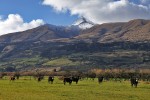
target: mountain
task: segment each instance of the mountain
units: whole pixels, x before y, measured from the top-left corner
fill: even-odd
[[[75,23],[71,25],[76,26],[80,28],[81,29],[87,29],[93,27],[95,24],[92,22],[83,17],[82,17],[79,19],[75,22],[73,22]]]
[[[70,26],[72,27],[64,26],[58,26],[47,24],[40,26],[36,28],[21,32],[12,33],[0,36],[0,43],[7,43],[22,42],[37,41],[46,41],[44,42],[53,40],[57,39],[55,40],[62,38],[60,39],[65,38],[71,38],[78,35],[80,31],[80,29],[76,27]]]
[[[99,42],[115,42],[128,41],[133,42],[146,41],[150,41],[150,20],[135,19],[137,20],[132,20],[128,22],[114,23],[105,23],[100,25],[96,25],[91,28],[84,30],[80,35],[75,37],[76,39],[83,40],[87,41],[87,40],[91,41],[93,40]]]
[[[94,68],[149,68],[150,60],[150,20],[136,19],[128,22],[106,23],[98,25],[99,24],[92,24],[92,27],[81,28],[80,25],[87,26],[90,22],[83,18],[74,24],[70,26],[58,26],[47,24],[40,26],[36,28],[21,32],[12,33],[0,36],[0,71],[6,71],[7,67],[12,67],[18,70],[24,70],[33,68],[38,67],[36,68],[43,67],[59,67],[63,70],[88,70]]]
[[[57,26],[48,24],[32,29],[22,32],[12,33],[1,36],[0,37],[0,43],[6,43],[32,41],[42,41],[46,42],[50,41],[69,42],[80,41],[84,41],[89,42],[94,41],[102,43],[109,42],[115,42],[128,41],[132,42],[143,41],[150,41],[150,20],[144,20],[140,19],[132,20],[128,22],[112,23],[106,23],[98,25],[98,24],[95,25],[89,22],[84,18],[79,19],[81,20],[76,21],[73,25],[69,26]],[[87,28],[88,25],[88,27],[90,26],[92,28]]]

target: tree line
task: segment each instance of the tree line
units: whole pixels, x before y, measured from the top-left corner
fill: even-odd
[[[93,69],[85,72],[77,71],[56,71],[56,69],[55,69],[51,71],[28,71],[12,72],[0,72],[0,79],[3,79],[4,76],[15,76],[17,80],[21,76],[30,76],[35,78],[37,77],[52,76],[65,77],[78,76],[82,79],[87,79],[89,78],[95,80],[93,79],[99,77],[103,76],[105,80],[112,80],[110,79],[119,80],[117,79],[122,80],[128,80],[132,78],[133,77],[135,77],[142,81],[150,81],[150,69]]]

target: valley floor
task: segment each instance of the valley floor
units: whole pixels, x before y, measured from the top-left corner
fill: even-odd
[[[150,96],[150,84],[146,84],[145,82],[140,82],[138,87],[136,88],[130,86],[130,82],[128,81],[117,82],[111,81],[105,81],[101,84],[98,84],[97,79],[96,79],[93,81],[89,79],[89,80],[84,79],[86,80],[79,81],[79,84],[72,83],[72,85],[67,84],[65,85],[64,86],[63,81],[61,81],[56,78],[55,77],[54,84],[49,84],[47,81],[47,77],[43,80],[40,82],[38,82],[32,78],[30,77],[22,77],[18,80],[13,81],[15,82],[10,81],[6,78],[7,79],[0,80],[0,100],[149,100]]]

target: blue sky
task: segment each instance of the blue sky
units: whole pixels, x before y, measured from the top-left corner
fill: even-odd
[[[0,3],[0,15],[5,18],[10,14],[18,14],[22,16],[25,22],[29,22],[33,20],[34,19],[43,19],[45,23],[53,24],[58,25],[69,25],[73,23],[77,18],[77,15],[70,16],[69,12],[63,13],[58,12],[56,13],[53,9],[52,7],[48,6],[42,5],[42,0],[1,0]]]
[[[71,25],[75,21],[81,16],[82,16],[91,21],[97,24],[107,23],[114,22],[126,22],[135,19],[150,19],[150,0],[0,0],[0,35],[31,29],[37,27],[46,23],[50,24],[59,25]]]

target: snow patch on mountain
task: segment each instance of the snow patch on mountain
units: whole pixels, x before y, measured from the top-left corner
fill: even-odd
[[[79,27],[81,29],[87,29],[93,27],[95,24],[92,22],[83,17],[82,17],[79,19],[73,24],[71,25]]]

